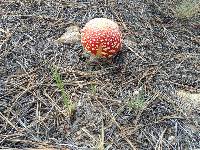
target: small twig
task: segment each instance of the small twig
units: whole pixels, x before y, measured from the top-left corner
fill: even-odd
[[[129,46],[125,43],[124,43],[127,48],[137,56],[143,60],[144,61],[148,61],[146,59],[141,56],[136,52]]]
[[[0,112],[0,117],[4,120],[17,131],[19,131],[19,128],[18,128],[5,116]]]
[[[110,115],[111,119],[119,129],[121,132],[120,134],[127,142],[132,148],[134,150],[136,150],[136,148],[126,135],[122,134],[123,129],[122,128],[116,120],[115,117],[114,118],[112,114],[110,114],[110,113],[103,104],[99,101],[98,100],[99,103],[103,108],[106,112],[106,113]]]
[[[160,136],[158,142],[156,143],[155,150],[162,150],[162,140],[165,133],[167,129],[166,127]]]

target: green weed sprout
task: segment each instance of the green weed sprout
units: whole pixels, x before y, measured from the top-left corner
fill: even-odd
[[[75,105],[74,105],[69,97],[68,93],[65,92],[63,81],[62,82],[61,76],[58,71],[56,67],[55,66],[52,70],[53,76],[54,81],[55,79],[56,85],[61,92],[61,95],[63,99],[65,107],[66,107],[70,115],[72,114],[75,108]]]
[[[91,85],[90,89],[92,94],[95,95],[97,91],[96,86],[95,84],[91,84]]]
[[[145,104],[144,95],[143,91],[139,91],[139,93],[130,100],[128,102],[128,106],[131,110],[134,109],[138,110],[143,108]]]

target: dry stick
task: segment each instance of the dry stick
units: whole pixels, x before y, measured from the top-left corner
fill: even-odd
[[[40,85],[43,85],[41,84],[36,84],[27,88],[21,86],[17,88],[19,88],[23,90],[23,91],[16,96],[12,105],[8,110],[8,114],[10,114],[11,111],[18,99],[28,92],[32,93],[34,95],[31,91],[32,89]],[[64,116],[66,115],[61,111],[60,111],[62,109],[57,107],[60,107],[55,104],[56,107],[60,112],[62,112],[62,113]],[[45,97],[46,95],[49,99],[50,98],[51,101],[53,104],[53,100],[47,95],[49,94],[45,93]],[[26,74],[25,74],[23,75],[28,75]]]
[[[172,101],[171,98],[170,98],[164,94],[164,96],[161,92],[154,90],[156,89],[154,89],[150,87],[149,87],[153,93],[155,93],[160,94],[158,96],[166,100],[168,100],[168,102],[170,102],[174,107],[175,109],[176,107],[176,102]],[[183,116],[184,114],[185,119],[189,120],[187,116],[185,116],[183,111],[182,111],[180,107],[179,109],[178,107],[177,112],[180,112]]]
[[[194,92],[198,92],[196,93],[200,92],[200,88],[199,90],[198,87],[191,86],[187,85],[185,85],[171,81],[166,81],[164,82],[171,83],[182,88],[187,91]]]
[[[62,109],[56,104],[57,103],[53,101],[51,97],[47,94],[46,90],[44,90],[44,95],[49,99],[51,104],[52,104],[52,109],[54,107],[65,116],[67,115],[62,111]],[[33,123],[32,123],[27,127],[30,128],[36,124],[36,123],[43,122],[44,124],[44,120],[47,119],[48,115],[50,112],[48,112],[48,114],[44,117],[41,118],[43,119],[38,120]],[[27,91],[31,89],[33,89],[31,88],[29,89],[27,89],[26,93],[27,92],[28,92],[35,96],[37,98],[41,101],[42,101],[36,94],[30,91]],[[25,90],[25,88],[24,87],[20,87],[20,88]],[[36,87],[35,84],[34,87]]]
[[[155,100],[158,96],[159,95],[154,95],[154,97],[149,101],[147,101],[149,102],[144,105],[146,106],[142,108],[139,112],[135,120],[135,124],[134,122],[135,125],[132,127],[130,127],[124,130],[126,132],[127,132],[128,135],[130,135],[137,131],[139,128],[143,127],[144,126],[140,125],[137,124],[140,117],[142,113],[149,104]],[[132,129],[134,130],[131,130]]]
[[[97,141],[95,137],[89,133],[89,131],[85,128],[80,129],[87,134],[93,141],[94,142],[98,143],[97,142]]]
[[[67,113],[63,112],[62,110],[53,100],[47,93],[45,89],[44,94],[50,101],[53,107],[54,105],[56,109],[66,117],[68,117]]]
[[[119,104],[123,103],[119,100],[115,99],[111,99],[98,96],[94,96],[93,94],[84,93],[79,91],[77,93],[83,94],[89,96],[91,96],[95,99],[100,100],[104,100],[114,102],[115,104]]]
[[[0,40],[0,50],[1,48],[1,47],[4,43],[8,41],[12,35],[13,34],[9,33],[9,31],[5,31],[6,37],[6,39],[1,42]],[[7,56],[8,53],[9,55],[9,50],[4,50],[0,55],[0,61],[2,59],[6,56]],[[0,31],[3,32],[4,32],[4,30],[0,28]]]
[[[0,117],[4,120],[17,131],[19,131],[19,128],[18,128],[6,117],[0,112]]]
[[[19,131],[21,130],[18,129],[20,128],[18,128],[12,124],[12,122],[0,112],[0,117],[4,120],[16,130]],[[20,122],[23,127],[24,127],[21,131],[24,131],[25,130],[30,132],[29,129],[29,127],[24,125],[23,122]],[[35,138],[35,137],[34,136],[34,138]]]
[[[158,142],[156,143],[155,150],[162,150],[162,140],[165,133],[167,129],[166,127],[160,136]]]
[[[104,150],[104,145],[105,139],[104,138],[105,134],[104,129],[104,125],[102,113],[101,111],[102,126],[101,132],[101,136],[99,140],[100,140],[100,149]]]
[[[180,119],[184,120],[185,118],[179,116],[173,115],[171,116],[166,116],[162,118],[161,119],[151,123],[149,123],[145,125],[138,125],[135,127],[131,127],[126,130],[129,130],[127,134],[128,135],[132,135],[134,131],[135,133],[138,129],[150,126],[152,126],[152,125],[160,123],[166,120],[167,119]],[[130,129],[134,128],[133,129],[133,130]]]
[[[36,104],[36,113],[35,111],[36,116],[36,120],[40,120],[39,121],[41,120],[41,116],[39,108],[41,108],[41,102],[37,101]],[[37,134],[37,138],[39,138],[40,125],[38,125],[38,123],[34,126],[36,126]],[[35,98],[34,97],[34,99],[35,99]]]
[[[160,97],[158,96],[162,97],[159,92],[155,92],[154,90],[154,94],[155,94],[154,96],[145,106],[139,113],[136,118],[135,125],[134,127],[131,127],[125,130],[128,130],[128,133],[126,134],[130,135],[139,129],[143,127],[144,127],[154,124],[161,122],[167,119],[175,119],[173,118],[180,119],[184,119],[183,117],[174,115],[170,116],[166,116],[161,118],[161,119],[152,123],[151,123],[144,125],[137,125],[138,120],[142,113],[145,108],[158,97]],[[132,129],[134,130],[131,130]]]
[[[149,135],[153,136],[152,135],[151,133],[147,133],[146,131],[141,131],[150,144],[147,145],[152,145],[150,146],[154,147],[153,141],[151,141],[150,137],[151,138],[152,137],[147,136]]]
[[[19,98],[27,92],[29,91],[30,93],[29,89],[30,90],[34,87],[36,86],[32,86],[29,88],[25,88],[21,86],[21,87],[18,88],[25,90],[23,92],[22,91],[20,95],[19,93],[17,97],[14,102],[14,103],[10,108],[8,112],[9,112],[10,115],[12,109],[14,106],[14,105]],[[31,132],[27,126],[25,126],[25,125],[21,120],[19,121],[20,123],[24,128],[23,130],[25,130],[29,132]],[[8,118],[7,120],[9,121]],[[10,121],[9,124],[11,123]],[[35,136],[34,138],[36,139]],[[2,113],[2,115],[3,115],[3,114]],[[13,126],[12,125],[12,127],[13,127]],[[15,127],[15,129],[16,129],[16,128]],[[33,136],[33,135],[32,134],[32,136]]]
[[[111,117],[112,120],[122,133],[122,130],[123,132],[122,128],[116,120],[112,115],[113,114],[110,114],[110,113],[101,102],[97,100],[102,107],[103,107],[107,114],[109,114]],[[136,150],[135,146],[134,146],[130,140],[127,138],[129,137],[127,137],[121,133],[120,134],[127,142],[132,148],[134,150]]]
[[[16,103],[18,99],[31,90],[37,86],[38,85],[36,85],[26,88],[22,87],[22,86],[18,88],[25,90],[23,91],[17,95],[14,99],[14,103],[13,101],[12,106],[8,109],[8,113],[9,115],[12,109]]]
[[[92,71],[90,72],[86,71],[74,70],[70,67],[62,68],[64,67],[57,67],[61,72],[62,75],[69,74],[67,73],[74,74],[85,77],[93,77],[101,75],[104,75],[108,73],[106,71],[109,69],[113,69],[117,67],[115,66],[112,67],[110,67],[103,70],[96,71]]]
[[[13,101],[12,106],[7,110],[9,110],[8,113],[9,111],[8,115],[9,114],[11,110],[14,106],[17,100],[21,97],[28,92],[29,92],[34,88],[38,86],[39,85],[34,84],[36,85],[30,86],[25,87],[19,86],[16,87],[19,88],[23,90],[23,91],[16,96],[15,95],[14,102]],[[28,74],[35,73],[33,72],[37,71],[38,68],[37,68],[33,70],[28,73],[23,74],[19,76],[20,75],[13,75],[9,77],[8,78],[6,82],[6,83],[10,82],[8,81],[11,80],[12,77],[25,77],[30,75]]]
[[[124,43],[127,48],[137,56],[140,58],[144,61],[146,61],[146,59],[141,56],[136,52],[129,46],[125,43]]]
[[[23,150],[58,150],[58,148],[56,148],[56,146],[52,145],[51,145],[47,142],[41,142],[35,141],[37,142],[29,140],[24,140],[12,139],[9,141],[16,142],[26,143],[37,146],[39,148],[24,148]],[[22,149],[13,149],[6,147],[5,146],[4,150],[20,150]],[[70,150],[66,148],[65,150]]]
[[[13,101],[12,106],[8,108],[8,117],[9,117],[12,110],[12,109],[16,103],[19,98],[21,97],[29,91],[35,87],[37,86],[34,86],[36,85],[32,86],[28,88],[20,87],[20,88],[24,90],[25,91],[23,91],[17,95],[14,99],[14,103]]]
[[[32,17],[40,19],[45,19],[60,20],[65,21],[65,19],[63,18],[58,18],[45,15],[25,15],[13,14],[15,13],[12,14],[0,13],[1,16],[5,16],[8,17],[6,16],[19,17]],[[74,24],[71,22],[66,22],[66,24]]]
[[[139,119],[142,114],[142,113],[145,109],[146,108],[147,108],[148,105],[155,100],[158,96],[158,94],[154,95],[152,99],[145,104],[145,107],[142,108],[139,112],[135,120],[135,127],[137,124]]]
[[[23,128],[23,130],[24,130],[32,136],[34,141],[38,141],[38,140],[34,135],[33,131],[31,131],[21,119],[18,119],[18,121]]]
[[[59,150],[55,148],[23,148],[23,150]],[[13,148],[6,148],[7,147],[3,148],[4,150],[21,150],[21,149],[17,149],[15,148],[13,149]],[[69,150],[69,149],[65,149],[65,150]],[[64,150],[64,149],[63,149]]]
[[[72,68],[68,68],[58,67],[57,68],[61,70],[61,74],[72,73],[72,74],[76,74],[82,76],[86,76],[91,77],[97,74],[94,72],[88,72],[77,70],[73,70]]]

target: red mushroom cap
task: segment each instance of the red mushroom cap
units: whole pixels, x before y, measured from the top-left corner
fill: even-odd
[[[107,58],[112,56],[118,52],[120,50],[122,41],[121,37],[121,33],[119,27],[116,23],[111,20],[104,18],[95,18],[91,20],[90,20],[81,31],[81,42],[86,51],[87,51],[96,56],[102,57],[106,57]]]

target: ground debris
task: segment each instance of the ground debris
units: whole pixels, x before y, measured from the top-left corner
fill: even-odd
[[[59,38],[54,42],[57,42],[71,44],[78,42],[80,42],[80,34],[79,27],[75,26],[71,26],[67,28],[65,33]]]
[[[80,0],[75,2],[46,0],[26,0],[14,1],[10,0],[0,3],[0,50],[0,149],[10,148],[27,149],[44,148],[78,150],[104,148],[111,150],[152,149],[200,149],[199,95],[200,85],[199,22],[199,14],[186,19],[177,18],[173,10],[178,2],[174,0],[167,1],[149,0],[91,1]],[[109,64],[99,62],[91,65],[83,56],[84,50],[80,42],[80,30],[87,22],[96,17],[105,17],[113,20],[118,23],[122,32],[123,42],[121,52],[109,60]],[[67,93],[67,97],[77,106],[74,114],[71,118],[67,116],[61,93],[53,78],[52,70],[54,66],[58,69],[63,85],[63,91]]]

